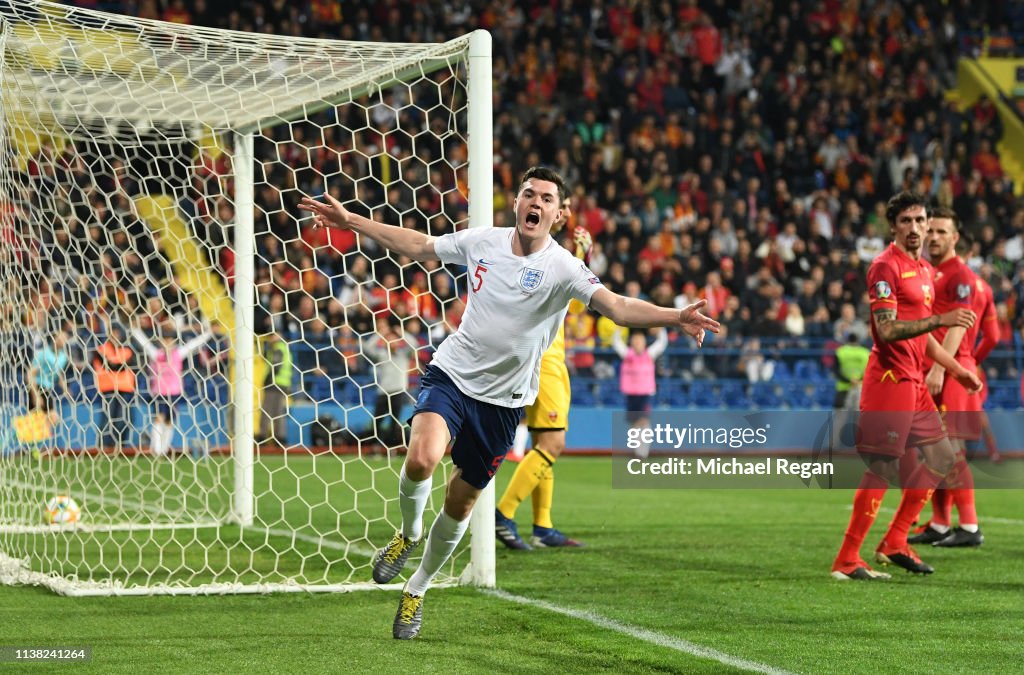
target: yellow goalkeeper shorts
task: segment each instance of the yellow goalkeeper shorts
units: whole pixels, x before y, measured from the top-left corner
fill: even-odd
[[[538,396],[534,404],[526,408],[526,422],[529,429],[546,430],[568,429],[568,418],[571,396],[571,390],[569,376],[565,363],[545,358],[541,364]]]

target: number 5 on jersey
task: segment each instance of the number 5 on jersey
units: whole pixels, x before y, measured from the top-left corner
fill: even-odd
[[[482,286],[483,282],[483,273],[487,272],[488,268],[481,265],[477,265],[473,274],[475,280],[473,284],[473,289],[474,293],[479,291]]]

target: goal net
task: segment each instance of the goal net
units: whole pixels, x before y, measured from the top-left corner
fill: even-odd
[[[389,44],[282,38],[140,20],[31,0],[14,0],[0,6],[0,257],[0,582],[43,585],[68,595],[351,590],[370,586],[371,558],[400,525],[396,486],[419,369],[461,318],[462,270],[405,260],[347,232],[316,230],[296,206],[302,195],[333,194],[355,212],[389,223],[439,234],[469,225],[488,226],[492,221],[490,36],[482,31],[442,44]],[[493,507],[474,516],[473,533],[438,582],[494,584]],[[441,505],[450,464],[437,471],[426,522]]]

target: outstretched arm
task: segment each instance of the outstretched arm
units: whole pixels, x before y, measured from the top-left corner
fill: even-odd
[[[720,326],[718,322],[703,314],[698,310],[707,304],[705,300],[701,300],[680,310],[656,306],[651,303],[635,298],[628,298],[612,292],[605,288],[599,288],[592,296],[590,306],[619,325],[639,328],[656,327],[677,327],[697,340],[698,346],[702,345],[705,331],[719,332]]]
[[[133,337],[142,348],[148,357],[152,359],[158,354],[158,349],[152,345],[140,328],[134,328],[131,332]]]
[[[205,332],[193,338],[184,344],[181,349],[181,354],[183,358],[190,355],[208,341],[212,336],[212,332],[206,330]]]
[[[624,358],[627,354],[627,347],[622,338],[621,331],[616,325],[612,333],[612,346],[614,350],[620,358]]]
[[[668,335],[666,330],[663,327],[658,333],[654,342],[648,348],[648,354],[652,360],[659,358],[668,346]]]
[[[361,235],[371,238],[385,248],[417,261],[440,260],[434,250],[434,238],[420,231],[380,223],[350,212],[337,200],[329,194],[325,194],[322,201],[307,197],[303,197],[298,207],[313,214],[314,225],[318,227],[336,227],[351,230]]]

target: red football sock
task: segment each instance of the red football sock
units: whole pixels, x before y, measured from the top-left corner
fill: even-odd
[[[875,520],[888,487],[887,481],[879,476],[869,471],[865,471],[863,478],[855,494],[853,505],[853,510],[848,527],[845,534],[842,546],[836,558],[836,563],[851,563],[859,560],[861,546],[871,526]]]
[[[907,536],[911,526],[929,500],[935,488],[941,482],[942,477],[925,464],[921,464],[908,479],[902,495],[902,499],[884,540],[888,546],[898,550],[907,547]]]
[[[951,511],[953,500],[953,490],[945,488],[939,488],[934,491],[932,498],[932,509],[931,524],[949,527],[951,523]]]
[[[978,521],[975,504],[973,475],[965,460],[960,459],[954,467],[954,471],[957,475],[957,484],[955,489],[950,490],[952,499],[956,503],[960,525],[976,525]]]

